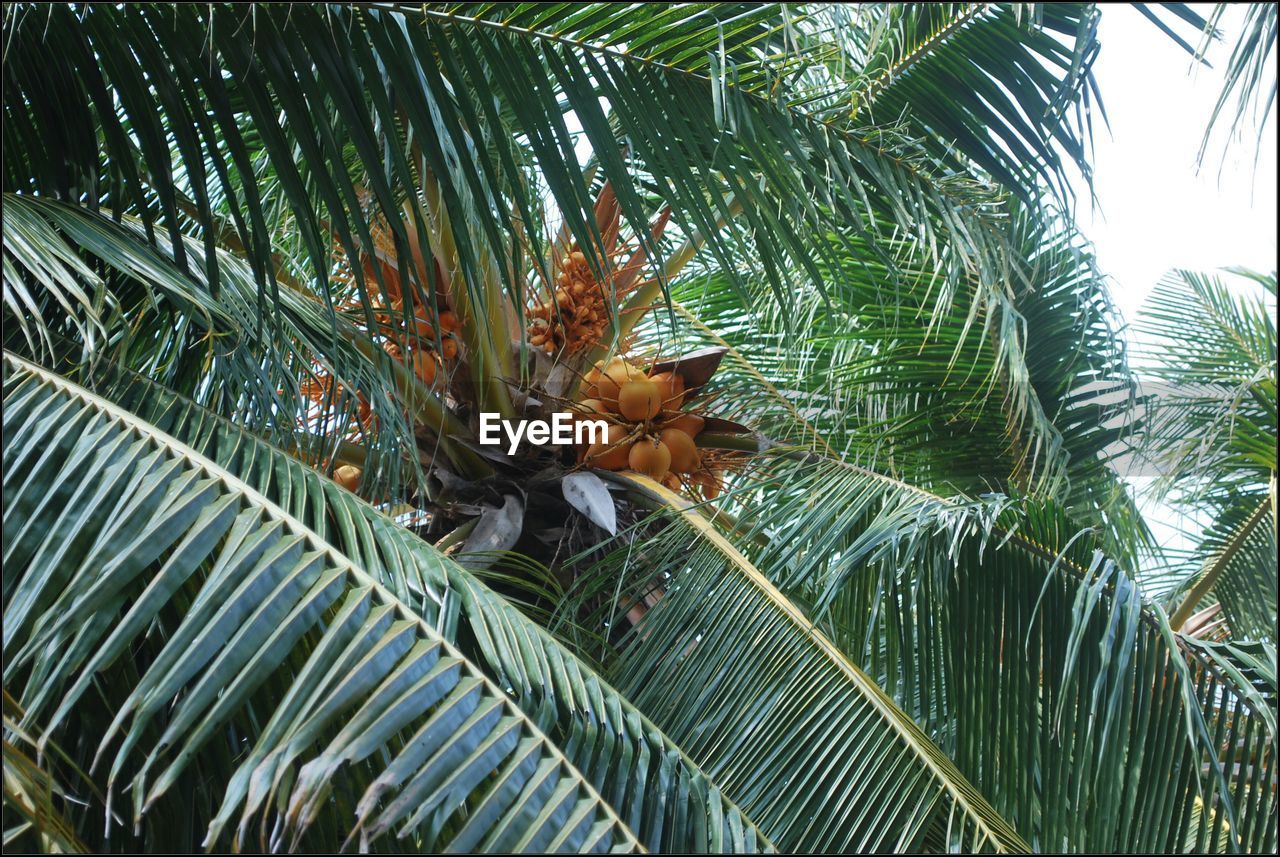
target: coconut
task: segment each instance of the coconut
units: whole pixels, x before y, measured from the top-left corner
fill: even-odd
[[[599,397],[597,383],[600,376],[600,371],[598,367],[592,367],[583,377],[580,389],[580,394],[589,399],[594,399]]]
[[[436,378],[437,366],[434,354],[422,348],[415,353],[413,359],[413,366],[415,374],[424,385],[431,385]]]
[[[609,410],[606,404],[599,399],[589,398],[578,403],[574,406],[576,413],[578,419],[590,419],[592,414],[601,415],[609,415]]]
[[[413,323],[416,335],[421,339],[434,341],[435,337],[435,329],[430,321],[416,315]]]
[[[650,380],[659,390],[663,410],[670,411],[679,411],[682,405],[685,390],[683,378],[679,375],[672,372],[662,372],[651,376]]]
[[[650,381],[645,380],[627,381],[621,385],[618,395],[618,410],[627,420],[643,421],[655,418],[661,409],[661,399],[658,387]]]
[[[659,435],[663,444],[667,446],[671,454],[671,460],[670,469],[676,473],[689,473],[696,469],[699,457],[697,448],[692,438],[686,432],[673,428],[664,428]]]
[[[626,427],[618,424],[611,424],[608,428],[605,440],[601,443],[590,445],[584,462],[596,468],[610,470],[621,470],[627,467],[632,444],[625,442],[629,433]]]
[[[704,497],[708,500],[714,500],[721,494],[721,483],[715,474],[709,471],[705,471],[695,477],[695,482],[701,487]]]
[[[630,469],[646,475],[655,480],[661,481],[668,473],[671,463],[671,452],[665,443],[646,437],[633,445],[629,452],[628,463]]]
[[[615,357],[606,364],[600,371],[596,384],[597,393],[595,397],[609,402],[617,401],[621,386],[630,381],[646,380],[644,374],[621,357]]]
[[[361,468],[351,465],[344,465],[337,468],[334,473],[334,481],[348,490],[354,492],[358,487],[362,474]]]
[[[697,436],[702,430],[705,424],[705,420],[700,416],[690,413],[682,413],[669,420],[665,423],[665,427],[671,429],[676,429],[683,432],[692,438]]]

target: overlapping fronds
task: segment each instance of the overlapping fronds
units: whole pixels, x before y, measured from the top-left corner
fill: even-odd
[[[409,264],[412,247],[432,244],[421,198],[428,173],[455,233],[459,279],[477,307],[496,299],[487,289],[496,278],[516,301],[517,249],[526,243],[543,259],[538,233],[544,216],[536,191],[545,186],[569,235],[585,248],[599,245],[583,170],[572,150],[579,133],[589,143],[599,176],[615,187],[624,220],[642,236],[657,193],[687,235],[699,230],[715,257],[728,260],[726,237],[749,238],[765,275],[781,295],[786,271],[821,281],[814,259],[830,253],[825,227],[850,226],[874,242],[888,226],[903,230],[956,267],[992,289],[1012,274],[999,237],[997,197],[981,181],[939,168],[910,125],[895,131],[896,115],[868,123],[831,122],[801,110],[807,79],[793,70],[831,51],[842,30],[806,26],[780,5],[667,9],[604,4],[577,10],[499,5],[239,10],[231,7],[23,7],[7,17],[6,185],[140,214],[148,235],[195,227],[207,250],[233,236],[267,292],[277,266],[311,273],[317,294],[326,291],[335,242],[349,257],[374,247],[367,214],[386,219],[401,272],[426,289],[441,285],[438,271]],[[386,287],[377,271],[370,282],[358,274],[362,296]],[[714,108],[721,122],[690,122],[689,113]],[[180,247],[174,262],[185,271],[191,254]],[[731,201],[743,214],[723,227]],[[221,278],[213,265],[208,276],[215,295]],[[1031,79],[1004,81],[1035,92]],[[1055,100],[1075,91],[1056,85]]]
[[[669,732],[683,741],[776,843],[788,850],[882,851],[961,850],[969,852],[1023,850],[1027,845],[914,722],[752,563],[681,498],[645,477],[620,477],[663,504],[682,510],[673,521],[674,534],[638,547],[633,559],[621,561],[623,574],[662,578],[666,593],[641,623],[637,636],[614,668],[619,686]]]
[[[1179,270],[1163,278],[1144,306],[1139,328],[1151,341],[1146,351],[1152,365],[1143,372],[1161,383],[1146,454],[1161,466],[1161,481],[1168,491],[1176,490],[1192,502],[1205,502],[1221,507],[1231,504],[1232,495],[1263,490],[1276,469],[1277,440],[1275,276],[1232,268],[1240,289],[1233,289],[1218,276]]]
[[[1257,127],[1259,154],[1267,118],[1273,108],[1277,91],[1275,72],[1277,33],[1277,8],[1274,4],[1255,3],[1246,5],[1241,30],[1227,63],[1221,91],[1207,125],[1198,156],[1200,163],[1204,160],[1214,128],[1225,117],[1230,115],[1229,135],[1234,137],[1247,117]],[[1206,34],[1212,31],[1229,4],[1219,3],[1205,28]],[[1227,112],[1234,95],[1234,111]],[[1267,88],[1268,68],[1271,73],[1271,84]]]
[[[859,20],[849,31],[857,53],[846,60],[860,72],[826,99],[822,115],[842,124],[865,120],[890,121],[903,114],[913,126],[925,132],[934,158],[960,169],[976,167],[1028,201],[1038,198],[1046,185],[1063,200],[1071,199],[1067,165],[1089,177],[1090,169],[1086,159],[1092,131],[1092,108],[1098,104],[1098,92],[1090,70],[1098,51],[1097,28],[1099,10],[1088,4],[1056,4],[1028,9],[1022,4],[965,3],[961,4],[874,5],[850,14]]]
[[[666,592],[616,657],[619,682],[662,710],[654,716],[687,746],[716,752],[716,762],[703,760],[727,785],[765,788],[779,762],[726,738],[762,716],[771,686],[729,685],[702,695],[703,679],[684,681],[685,671],[730,670],[741,661],[782,677],[795,655],[777,650],[775,637],[751,624],[760,606],[742,594],[741,576],[765,575],[784,603],[804,609],[800,621],[873,679],[945,750],[969,783],[1037,850],[1177,850],[1185,834],[1238,851],[1274,848],[1276,771],[1269,716],[1254,688],[1176,640],[1160,612],[1144,604],[1135,582],[1097,551],[1098,535],[1078,535],[1070,519],[1037,503],[1011,503],[1000,497],[947,500],[848,464],[779,454],[774,463],[733,479],[718,518],[664,531],[604,564],[628,583],[624,610],[647,581]],[[730,724],[710,731],[701,725],[731,692]],[[667,706],[654,688],[663,684],[691,688],[683,704]],[[775,606],[758,621],[782,623],[788,612]],[[1212,808],[1209,813],[1191,815],[1198,799]],[[737,798],[752,813],[751,791]]]
[[[731,349],[713,383],[716,403],[731,417],[752,426],[778,442],[803,445],[823,454],[835,454],[939,492],[1003,490],[1053,499],[1076,514],[1082,526],[1099,526],[1107,533],[1107,552],[1131,562],[1150,537],[1110,460],[1127,449],[1137,426],[1133,418],[1136,387],[1109,294],[1086,248],[1069,228],[1044,229],[1032,217],[1019,217],[1009,239],[1024,253],[1027,284],[1011,297],[984,303],[980,289],[950,290],[932,267],[900,244],[899,277],[868,254],[853,254],[827,274],[828,303],[813,294],[800,315],[772,301],[762,285],[753,294],[753,311],[746,315],[714,276],[686,278],[672,287],[681,315],[673,329],[657,317],[642,331],[643,341],[660,350],[715,343]]]
[[[1273,640],[1276,620],[1276,584],[1275,491],[1277,439],[1275,277],[1233,268],[1238,279],[1229,283],[1215,276],[1177,270],[1163,280],[1144,307],[1142,330],[1149,339],[1150,367],[1143,370],[1156,380],[1151,425],[1143,452],[1159,470],[1155,490],[1174,507],[1207,518],[1208,525],[1191,557],[1166,575],[1181,574],[1182,582],[1167,595],[1176,628],[1182,628],[1192,613],[1221,604],[1229,633],[1237,640]]]
[[[122,398],[144,402],[219,463],[146,420],[25,362],[6,355],[6,508],[6,547],[6,687],[21,688],[26,720],[49,734],[60,724],[77,720],[77,752],[112,762],[110,781],[131,783],[134,814],[149,813],[148,837],[162,837],[175,808],[164,795],[196,770],[215,773],[226,789],[200,793],[211,843],[223,835],[289,847],[307,827],[323,841],[364,840],[381,849],[383,833],[412,833],[411,844],[515,850],[637,845],[680,850],[743,850],[768,845],[691,762],[621,698],[510,607],[426,545],[322,477],[212,415],[126,374],[102,380]],[[109,703],[100,722],[74,703],[111,676]],[[140,644],[155,646],[152,668],[131,676],[121,651]],[[224,743],[246,735],[253,752],[233,764]],[[137,637],[154,620],[168,629],[164,639]],[[123,746],[113,755],[110,738],[128,722]],[[103,550],[117,559],[102,567]]]

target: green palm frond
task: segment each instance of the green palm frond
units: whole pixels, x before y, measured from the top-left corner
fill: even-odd
[[[839,37],[820,28],[807,34],[782,6],[660,11],[605,3],[571,14],[504,6],[283,10],[264,6],[251,15],[231,7],[23,7],[6,18],[10,189],[71,197],[141,215],[148,236],[195,226],[208,256],[229,229],[268,292],[277,263],[303,259],[318,293],[326,293],[335,243],[351,258],[375,243],[366,223],[370,211],[387,219],[397,259],[409,259],[409,246],[431,244],[424,216],[406,219],[401,206],[418,211],[425,176],[430,173],[454,229],[460,277],[472,303],[485,308],[495,276],[513,304],[520,304],[518,246],[528,241],[538,265],[543,214],[535,189],[544,185],[569,233],[583,247],[599,243],[582,168],[572,152],[578,133],[568,125],[570,111],[596,158],[599,179],[615,187],[624,220],[643,236],[656,196],[671,206],[684,233],[702,232],[714,257],[730,258],[720,226],[731,197],[744,213],[727,227],[728,237],[750,237],[762,269],[781,295],[783,272],[794,269],[820,282],[813,259],[831,253],[821,229],[851,225],[873,242],[892,224],[932,247],[948,246],[955,270],[969,269],[990,289],[1010,272],[998,234],[998,200],[982,182],[936,169],[910,130],[833,126],[760,85],[765,78],[798,100],[805,82],[787,71],[824,46],[819,43],[792,57],[791,41],[819,42]],[[716,102],[733,126],[689,122],[671,103],[697,110]],[[439,287],[437,271],[402,266],[420,288]],[[385,287],[356,274],[362,300]],[[210,289],[217,295],[221,273],[210,263]],[[186,271],[190,254],[179,246],[174,263]]]
[[[1274,495],[1269,493],[1253,511],[1245,515],[1240,507],[1227,508],[1206,534],[1199,551],[1210,552],[1201,569],[1172,594],[1182,601],[1170,619],[1171,626],[1180,631],[1193,612],[1220,602],[1232,637],[1241,640],[1269,640],[1274,638],[1277,613],[1277,549],[1275,523]]]
[[[709,696],[712,678],[691,671],[765,664],[784,677],[791,657],[745,618],[755,609],[731,570],[747,566],[765,575],[787,604],[800,605],[804,622],[886,691],[948,755],[967,779],[1035,850],[1172,850],[1180,847],[1189,825],[1203,823],[1196,835],[1213,837],[1211,818],[1232,818],[1231,849],[1268,850],[1274,841],[1275,755],[1268,750],[1268,719],[1251,687],[1234,683],[1202,655],[1176,641],[1160,613],[1145,605],[1134,582],[1094,548],[1098,537],[1079,538],[1070,519],[1036,504],[943,499],[857,467],[783,456],[765,470],[732,477],[720,533],[704,537],[711,524],[669,529],[615,555],[600,573],[626,576],[622,612],[650,585],[666,592],[616,658],[620,686],[642,694],[640,704],[696,755],[705,746],[717,759],[700,759],[727,783],[763,788],[780,763],[727,740],[742,724],[707,731],[700,725],[708,716],[759,718],[769,689],[732,685]],[[1216,809],[1195,821],[1184,814],[1199,796]],[[671,703],[672,687],[689,687],[689,698]],[[1227,725],[1240,746],[1224,751]],[[747,565],[724,563],[731,550]],[[752,813],[750,792],[737,798]],[[791,848],[800,841],[774,837]]]
[[[6,507],[32,509],[28,515],[6,515],[6,634],[18,655],[6,664],[6,686],[25,686],[26,719],[52,727],[79,714],[74,702],[116,655],[150,621],[172,622],[173,643],[157,642],[155,669],[117,684],[116,722],[84,723],[94,741],[80,750],[94,756],[97,739],[121,727],[132,709],[126,745],[115,758],[112,780],[133,776],[135,811],[167,812],[163,794],[191,763],[229,776],[227,793],[208,795],[211,842],[237,817],[239,838],[256,829],[255,813],[280,798],[283,830],[261,829],[273,841],[314,821],[327,842],[419,828],[421,840],[499,848],[562,848],[602,842],[637,845],[632,828],[656,848],[739,851],[767,844],[691,763],[626,703],[513,610],[420,541],[326,480],[209,414],[122,374],[110,386],[144,401],[205,448],[284,502],[284,508],[192,447],[90,392],[6,355]],[[232,723],[253,738],[250,758],[228,768],[218,749]],[[106,525],[101,539],[73,538],[78,551],[56,550],[48,539],[92,520]],[[314,813],[343,759],[343,785],[333,793],[357,815]],[[87,513],[60,516],[51,499],[113,499],[118,511],[77,502]],[[109,547],[120,552],[107,577],[94,574],[92,557]],[[188,689],[174,715],[161,715],[158,706],[185,685]],[[52,660],[45,644],[65,638],[75,652]],[[246,610],[243,628],[230,634],[228,615]],[[105,641],[111,615],[123,608],[126,617]],[[448,694],[403,707],[434,687]],[[361,706],[346,725],[333,719],[358,702]],[[51,437],[48,447],[17,445],[34,437]],[[393,756],[362,763],[385,744]],[[35,454],[22,484],[13,476]],[[468,795],[469,813],[452,816]],[[159,716],[165,735],[147,728]],[[228,687],[216,700],[206,689]],[[627,746],[615,764],[603,762]],[[56,526],[36,526],[51,515]]]
[[[1276,100],[1277,86],[1274,70],[1270,76],[1270,88],[1266,86],[1268,65],[1274,68],[1277,37],[1277,10],[1274,4],[1261,3],[1247,5],[1242,28],[1227,63],[1222,88],[1207,125],[1198,155],[1198,162],[1203,163],[1214,127],[1227,115],[1228,106],[1234,96],[1236,102],[1230,121],[1229,137],[1233,137],[1250,113],[1258,131],[1258,155],[1266,121]],[[1216,25],[1228,4],[1219,3],[1205,28],[1207,33]]]
[[[328,442],[303,446],[312,464],[336,460],[343,446],[358,445],[371,476],[366,487],[373,493],[422,483],[412,421],[434,428],[442,437],[444,454],[466,466],[474,456],[450,443],[449,435],[466,431],[437,398],[347,318],[332,313],[313,296],[285,288],[278,297],[271,327],[263,326],[258,286],[247,264],[227,251],[216,250],[222,288],[215,299],[196,240],[183,239],[193,261],[185,275],[175,267],[173,249],[162,236],[150,247],[136,218],[126,217],[119,222],[79,206],[14,194],[5,194],[5,305],[14,296],[12,314],[24,336],[27,354],[66,356],[66,337],[94,324],[100,334],[76,337],[87,353],[86,363],[104,360],[122,363],[283,446],[295,445],[301,432]],[[319,403],[302,394],[317,368],[330,373]],[[367,403],[381,430],[372,436],[357,419],[358,398]],[[68,309],[66,282],[77,282],[88,303]]]
[[[1229,287],[1220,277],[1177,270],[1163,279],[1144,306],[1139,328],[1153,343],[1145,351],[1152,365],[1143,372],[1164,385],[1156,402],[1146,455],[1161,466],[1161,483],[1166,492],[1176,491],[1191,501],[1228,505],[1232,494],[1263,491],[1276,469],[1277,439],[1275,277],[1233,268],[1241,291]]]
[[[835,454],[940,492],[998,490],[1050,498],[1075,512],[1082,525],[1105,528],[1108,552],[1129,562],[1150,543],[1150,536],[1110,462],[1132,443],[1136,386],[1111,300],[1087,246],[1066,226],[1045,228],[1030,217],[1018,218],[1009,239],[1025,256],[1026,284],[1011,297],[985,304],[978,289],[951,291],[928,263],[900,245],[899,278],[880,262],[853,253],[827,275],[829,303],[810,292],[800,315],[777,303],[758,284],[747,315],[725,280],[712,274],[686,277],[672,286],[682,316],[673,328],[657,317],[641,329],[641,343],[666,354],[712,344],[730,349],[709,390],[728,416],[752,426],[778,442],[802,444],[822,453]]]
[[[828,112],[844,123],[870,116],[881,122],[903,115],[926,135],[934,157],[958,169],[978,168],[1027,201],[1038,198],[1047,184],[1062,201],[1072,198],[1067,176],[1068,164],[1090,178],[1086,154],[1090,145],[1092,109],[1101,107],[1091,68],[1099,48],[1097,33],[1099,10],[1090,4],[1042,4],[1029,13],[1022,4],[969,3],[874,6],[867,13],[875,22],[853,31],[864,39],[861,80],[832,100]]]
[[[1192,613],[1221,602],[1233,640],[1273,640],[1276,617],[1275,577],[1276,555],[1274,502],[1277,440],[1275,277],[1232,268],[1235,279],[1231,284],[1215,276],[1179,270],[1163,279],[1145,306],[1141,329],[1152,340],[1147,350],[1151,365],[1143,371],[1159,383],[1143,454],[1158,466],[1160,476],[1154,488],[1173,507],[1210,521],[1193,555],[1166,574],[1183,578],[1165,597],[1174,612],[1174,627],[1181,628]]]
[[[1025,843],[916,725],[787,598],[750,559],[732,545],[679,496],[646,478],[623,474],[619,478],[660,503],[681,511],[672,524],[676,536],[638,547],[640,571],[659,569],[670,575],[664,596],[639,626],[637,640],[614,669],[620,687],[669,732],[680,737],[781,847],[791,850],[933,850],[998,851],[1025,850]]]

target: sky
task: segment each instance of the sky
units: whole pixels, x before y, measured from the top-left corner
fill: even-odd
[[[1095,246],[1099,267],[1108,277],[1115,302],[1128,322],[1132,322],[1146,296],[1165,272],[1175,267],[1202,270],[1238,265],[1269,271],[1276,267],[1276,118],[1274,108],[1267,122],[1255,172],[1256,125],[1246,124],[1244,136],[1222,155],[1228,122],[1223,121],[1199,172],[1195,164],[1203,133],[1221,87],[1223,70],[1246,8],[1231,6],[1220,25],[1227,37],[1209,49],[1208,58],[1213,67],[1190,70],[1190,56],[1129,4],[1107,4],[1102,8],[1099,29],[1101,49],[1094,68],[1110,127],[1095,123],[1093,166],[1097,207],[1090,211],[1084,180],[1075,182],[1081,200],[1076,223]],[[1207,17],[1212,4],[1191,4]]]

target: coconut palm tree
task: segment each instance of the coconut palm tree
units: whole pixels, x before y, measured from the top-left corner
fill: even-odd
[[[1090,4],[795,7],[757,4],[375,5],[354,7],[89,5],[7,6],[4,27],[4,818],[6,844],[42,849],[705,850],[1273,850],[1276,838],[1274,696],[1233,655],[1180,636],[1133,576],[1152,539],[1108,459],[1133,441],[1136,389],[1106,289],[1071,221],[1070,171],[1087,172],[1098,9]],[[594,445],[482,444],[481,416],[551,419],[561,413],[608,424]],[[1151,17],[1193,35],[1206,22],[1177,5]]]

